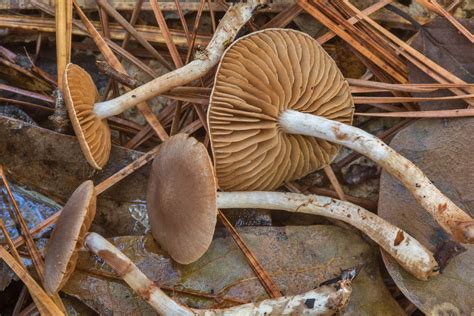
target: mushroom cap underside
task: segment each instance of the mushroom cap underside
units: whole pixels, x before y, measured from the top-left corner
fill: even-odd
[[[338,152],[340,146],[312,137],[288,134],[279,126],[278,118],[283,111],[290,109],[320,116],[348,124],[352,123],[354,108],[349,86],[333,60],[315,40],[306,34],[298,31],[286,29],[268,29],[247,35],[233,43],[225,52],[218,69],[212,94],[208,114],[208,120],[215,164],[219,187],[225,190],[269,190],[277,188],[285,182],[300,178],[330,163]]]
[[[86,235],[95,216],[96,208],[96,196],[94,186],[92,181],[89,180],[82,183],[73,193],[62,210],[47,246],[47,250],[45,258],[44,274],[45,278],[44,285],[47,292],[51,295],[59,291],[66,282],[69,277],[74,270],[77,260],[79,250],[82,246]]]
[[[207,250],[212,240],[217,219],[217,204],[216,183],[211,160],[205,147],[195,139],[185,134],[177,134],[162,144],[159,152],[153,162],[147,190],[147,208],[154,239],[166,250],[175,261],[182,264],[189,264],[200,258]]]
[[[66,66],[64,74],[64,98],[72,125],[81,147],[82,152],[90,165],[97,169],[101,169],[108,161],[111,149],[111,139],[110,130],[107,121],[97,117],[93,110],[95,102],[98,100],[99,96],[97,89],[90,75],[83,69],[77,65],[71,63]]]

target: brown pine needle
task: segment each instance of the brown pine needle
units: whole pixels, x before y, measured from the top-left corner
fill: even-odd
[[[326,165],[323,169],[330,182],[332,186],[336,192],[339,199],[343,201],[347,201],[343,190],[331,166],[332,165]]]
[[[176,68],[182,67],[183,63],[180,54],[179,54],[168,27],[162,12],[156,0],[149,0],[156,19],[161,30],[164,38],[166,42],[166,44]]]
[[[45,279],[44,278],[44,268],[42,259],[39,251],[31,235],[30,235],[28,227],[15,200],[10,187],[3,170],[3,166],[0,165],[0,176],[6,189],[8,195],[13,206],[14,211],[16,220],[20,226],[21,230],[21,234],[25,239],[29,254],[31,255],[32,261],[36,271],[41,280]]]
[[[4,247],[0,245],[0,256],[5,262],[22,281],[27,287],[32,296],[32,297],[36,297],[39,304],[38,309],[42,315],[52,316],[65,315],[55,304],[52,300],[36,282],[28,273],[22,266]]]
[[[419,52],[402,40],[383,27],[359,10],[348,1],[344,0],[345,4],[360,17],[388,39],[395,48],[398,49],[399,53],[420,69],[439,83],[446,83],[467,84],[465,82],[447,70],[436,63]],[[463,91],[453,88],[450,90],[457,95],[464,95],[464,91],[470,94],[474,92],[474,88],[463,89]],[[474,106],[474,100],[467,99],[466,101],[470,106]]]
[[[474,108],[469,108],[467,109],[440,110],[430,111],[404,111],[400,112],[378,113],[361,113],[357,112],[354,114],[360,116],[375,117],[384,117],[407,118],[449,118],[470,117],[474,116]]]
[[[463,99],[461,100],[474,99],[474,94],[469,94],[467,95],[448,96],[440,97],[371,97],[357,96],[353,97],[354,103],[355,104],[379,103],[398,103],[405,102],[405,103],[409,102],[432,101],[437,101],[456,100]]]
[[[418,0],[416,1],[424,6],[428,9],[445,18],[467,39],[474,44],[474,34],[470,33],[470,31],[463,25],[454,17],[453,17],[451,13],[442,6],[435,0]]]
[[[221,221],[227,230],[231,235],[237,245],[244,255],[256,275],[265,289],[268,295],[272,298],[277,298],[282,296],[280,291],[269,275],[266,271],[261,265],[255,256],[240,236],[236,230],[223,213],[218,209],[218,216]]]

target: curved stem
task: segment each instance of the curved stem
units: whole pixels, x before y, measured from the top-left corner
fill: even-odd
[[[352,126],[326,119],[322,117],[286,109],[279,118],[279,125],[287,132],[293,134],[301,134],[319,138],[348,147],[366,156],[377,163],[398,180],[409,190],[424,209],[428,211],[444,230],[452,235],[460,243],[474,243],[474,220],[466,213],[456,205],[438,189],[431,182],[418,167],[392,149],[376,137],[362,130]]]
[[[230,8],[222,19],[214,35],[205,50],[198,55],[196,59],[188,64],[173,71],[165,74],[149,82],[114,99],[104,102],[96,103],[94,107],[94,111],[98,117],[103,119],[115,115],[117,115],[141,102],[145,101],[178,86],[184,85],[197,79],[203,76],[214,66],[218,63],[227,45],[237,34],[240,29],[251,17],[255,9],[262,4],[266,2],[265,0],[250,0],[246,3],[240,3]]]
[[[413,237],[374,214],[358,206],[351,203],[337,200],[323,196],[276,192],[217,192],[217,208],[258,208],[278,210],[283,210],[324,216],[340,220],[350,224],[362,231],[399,262],[406,270],[419,279],[426,280],[432,275],[437,274],[438,266],[431,252],[422,245]]]
[[[350,280],[343,280],[331,285],[325,285],[300,295],[283,297],[276,299],[270,299],[255,303],[251,303],[225,309],[203,310],[191,309],[177,303],[160,290],[155,284],[144,275],[132,261],[113,245],[97,233],[90,233],[86,236],[85,243],[89,250],[101,258],[114,269],[119,276],[138,294],[145,300],[159,313],[163,315],[204,315],[208,316],[219,315],[262,315],[266,314],[279,315],[299,314],[312,315],[332,314],[342,309],[348,303],[352,290]],[[307,304],[310,300],[311,304]]]

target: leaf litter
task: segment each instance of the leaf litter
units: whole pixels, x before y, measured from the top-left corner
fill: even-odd
[[[54,6],[20,0],[0,5],[0,130],[0,159],[20,212],[15,221],[5,185],[1,186],[0,215],[22,260],[18,260],[5,238],[1,239],[2,257],[22,279],[34,299],[19,295],[18,281],[11,283],[14,274],[2,263],[0,281],[1,313],[22,312],[60,313],[111,314],[124,312],[143,315],[154,314],[153,308],[121,280],[102,259],[82,249],[76,270],[62,291],[44,306],[35,299],[41,297],[41,256],[35,255],[36,246],[44,257],[43,241],[48,237],[61,208],[78,185],[89,178],[93,180],[99,193],[96,217],[90,229],[107,237],[136,264],[145,275],[175,301],[191,308],[225,308],[278,296],[265,291],[266,282],[271,282],[284,295],[300,294],[318,287],[328,279],[331,284],[345,269],[357,268],[358,274],[351,283],[351,298],[342,308],[344,314],[387,315],[422,313],[468,314],[474,308],[469,294],[474,282],[470,268],[472,245],[455,243],[415,202],[401,185],[370,161],[349,150],[342,150],[331,165],[296,182],[287,183],[280,190],[322,194],[361,205],[409,233],[434,253],[441,267],[441,274],[422,282],[409,275],[384,252],[380,262],[378,248],[361,233],[338,221],[254,210],[231,210],[231,224],[239,224],[234,237],[246,244],[246,252],[241,252],[225,228],[218,228],[210,248],[200,260],[187,266],[176,264],[150,236],[146,204],[146,191],[149,169],[146,165],[159,149],[158,145],[170,135],[185,131],[208,146],[210,141],[205,114],[214,80],[215,69],[197,80],[179,86],[153,99],[149,108],[132,109],[119,116],[109,117],[113,145],[109,163],[100,171],[93,170],[84,158],[70,126],[61,99],[55,99],[56,76],[71,58],[92,75],[105,100],[125,93],[127,83],[142,84],[174,67],[180,68],[201,54],[230,4],[220,1],[198,2],[123,1],[118,5],[99,0],[102,14],[91,14],[90,2],[76,1],[87,15],[71,14],[72,1],[55,13]],[[298,28],[316,38],[347,76],[356,106],[356,125],[380,136],[423,170],[439,189],[473,217],[469,194],[469,157],[472,151],[468,137],[471,120],[457,117],[471,115],[474,89],[470,35],[473,31],[469,4],[445,1],[403,1],[302,1],[271,3],[258,11],[244,29],[246,33],[270,27]],[[95,43],[88,38],[87,18],[99,32]],[[103,67],[96,68],[94,60],[102,57],[96,45],[106,49]],[[262,266],[267,278],[257,278],[251,263]],[[255,214],[264,214],[266,227],[256,226]],[[23,219],[34,239],[30,240],[21,225]],[[39,279],[33,268],[31,253],[39,271]],[[24,262],[29,270],[23,271],[15,265]],[[58,50],[64,60],[55,58],[55,43]],[[131,77],[114,76],[110,69]],[[309,308],[315,302],[307,300],[303,308]],[[22,20],[18,9],[26,7]],[[54,23],[63,30],[55,34]],[[247,261],[252,255],[257,261]]]

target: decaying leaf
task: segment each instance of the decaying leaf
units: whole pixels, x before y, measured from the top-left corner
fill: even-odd
[[[0,152],[9,154],[0,156],[0,161],[16,183],[24,185],[55,200],[63,205],[75,189],[84,181],[91,178],[96,185],[125,166],[140,156],[139,152],[118,147],[113,147],[109,164],[101,172],[94,172],[83,157],[78,143],[75,137],[60,134],[19,121],[0,116]],[[98,210],[92,229],[106,236],[137,234],[145,233],[147,224],[145,202],[146,185],[148,176],[148,168],[144,167],[122,181],[98,197]]]
[[[317,286],[322,282],[338,275],[342,269],[357,266],[363,266],[361,273],[353,283],[354,291],[346,312],[347,316],[356,313],[360,315],[401,315],[402,311],[384,286],[378,268],[378,253],[359,237],[335,226],[321,226],[299,227],[248,227],[240,230],[241,235],[284,294],[302,293]],[[230,306],[253,300],[257,301],[267,298],[265,291],[231,238],[222,231],[218,231],[209,251],[199,260],[193,264],[184,266],[175,263],[161,251],[151,237],[119,237],[112,239],[113,243],[137,264],[140,269],[175,299],[186,305],[197,308],[209,308]],[[152,309],[132,292],[104,263],[96,262],[97,258],[84,251],[80,255],[76,271],[64,288],[65,292],[80,299],[92,308],[105,315],[111,315],[117,313],[140,315],[153,314]]]
[[[12,83],[15,87],[19,87],[25,89],[37,92],[42,92],[49,95],[52,91],[52,87],[48,82],[29,71],[17,65],[12,63],[5,59],[0,58],[0,77],[8,82]]]
[[[474,83],[474,45],[466,38],[453,26],[446,19],[438,17],[431,22],[423,26],[413,42],[412,46],[423,54],[461,79],[468,83]],[[419,103],[422,110],[438,110],[445,109],[462,108],[466,107],[466,103],[461,100],[453,100],[451,101],[438,102],[428,101]],[[408,68],[409,79],[410,83],[434,83],[433,79],[414,65],[409,63]],[[453,95],[445,89],[433,92],[425,93],[413,93],[414,96],[423,97],[439,97]],[[474,33],[474,20],[465,19],[459,21],[472,33]]]
[[[434,183],[450,198],[464,210],[474,216],[474,165],[472,161],[472,154],[474,150],[474,142],[471,132],[474,128],[474,119],[462,119],[444,120],[422,120],[415,123],[400,132],[394,139],[390,145],[421,168]],[[443,311],[443,315],[470,315],[474,309],[473,291],[474,277],[474,245],[461,245],[468,250],[459,254],[450,260],[447,266],[440,275],[425,282],[416,280],[400,269],[388,256],[384,257],[387,268],[400,289],[417,307],[427,314],[437,311]],[[449,237],[419,205],[405,188],[384,172],[381,178],[381,184],[379,204],[379,215],[408,232],[423,244],[433,251],[449,242]]]

